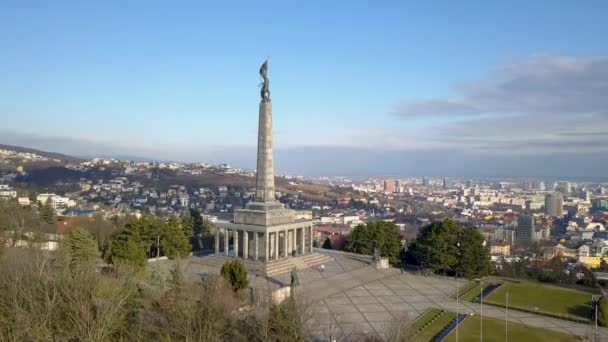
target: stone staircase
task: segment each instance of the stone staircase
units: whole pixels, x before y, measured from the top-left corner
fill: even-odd
[[[310,268],[334,260],[325,254],[315,253],[302,256],[270,261],[266,264],[260,261],[244,260],[242,258],[238,258],[244,265],[249,272],[256,273],[261,275],[265,274],[270,277],[289,272],[294,268],[301,269]],[[198,260],[197,262],[213,268],[220,270],[226,261],[231,261],[237,259],[233,257],[218,255],[208,255]]]
[[[332,260],[329,256],[322,254],[317,253],[313,253],[302,256],[274,261],[269,262],[266,266],[266,274],[271,277],[277,275],[285,273],[290,272],[294,267],[298,269],[304,269],[313,267],[321,264],[326,263]]]

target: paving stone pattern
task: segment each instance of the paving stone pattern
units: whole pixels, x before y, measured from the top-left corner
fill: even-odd
[[[398,322],[413,321],[428,309],[434,307],[456,312],[457,302],[448,296],[456,291],[456,286],[463,287],[467,280],[438,276],[424,276],[409,272],[401,273],[399,269],[376,270],[363,261],[344,255],[331,254],[334,260],[325,265],[324,273],[317,268],[304,270],[299,273],[301,286],[300,293],[313,302],[312,317],[309,323],[317,335],[327,337],[331,336],[344,339],[361,334],[383,334]],[[509,310],[509,321],[582,336],[593,331],[593,326],[571,322],[513,310]],[[464,314],[479,314],[480,308],[479,303],[459,302],[459,313]],[[487,305],[483,307],[483,316],[505,319],[505,310]],[[599,333],[603,340],[608,340],[608,330],[600,328]],[[276,280],[285,281],[285,274]]]
[[[412,322],[428,309],[433,307],[456,312],[457,302],[448,296],[456,291],[456,286],[465,286],[467,280],[438,276],[424,276],[409,272],[401,273],[399,269],[377,270],[369,265],[367,261],[347,254],[332,254],[327,255],[334,259],[326,264],[323,273],[319,266],[312,268],[298,271],[301,287],[297,290],[310,305],[308,321],[310,327],[317,336],[339,340],[349,340],[362,334],[376,334],[383,335],[398,322]],[[593,326],[513,310],[509,310],[509,321],[571,334],[579,336],[587,335],[593,332]],[[209,272],[219,272],[217,265],[208,265],[203,257],[192,257],[185,264],[184,270],[193,280],[200,280],[201,276]],[[260,277],[252,279],[255,287],[277,288],[290,282],[290,274],[286,273],[267,279]],[[462,314],[480,314],[480,304],[460,301],[458,311]],[[484,316],[500,319],[505,319],[505,311],[501,308],[486,305],[482,308]],[[598,329],[602,341],[608,341],[608,330],[603,328]]]

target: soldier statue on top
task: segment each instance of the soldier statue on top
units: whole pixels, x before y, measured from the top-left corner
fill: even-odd
[[[259,73],[262,79],[261,97],[262,101],[266,102],[270,101],[270,91],[269,80],[267,76],[268,68],[268,60],[267,58],[260,68]]]

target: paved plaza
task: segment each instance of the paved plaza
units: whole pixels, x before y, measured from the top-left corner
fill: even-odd
[[[453,311],[457,311],[457,302],[448,296],[456,291],[456,287],[465,285],[467,280],[438,276],[423,276],[413,272],[402,272],[398,269],[376,270],[368,265],[368,261],[345,254],[330,253],[334,260],[326,265],[324,273],[317,269],[307,269],[299,272],[301,287],[300,293],[313,303],[311,327],[321,336],[349,336],[372,333],[383,335],[385,331],[406,320],[411,322],[432,307]],[[583,336],[592,332],[593,326],[513,310],[509,310],[508,317],[509,321],[571,334],[579,336]],[[458,312],[468,314],[480,314],[480,304],[468,302],[458,302]],[[505,320],[505,309],[484,305],[483,310],[484,316]],[[608,340],[608,330],[600,328],[599,333],[603,340]],[[276,280],[285,281],[284,275]]]
[[[333,260],[327,263],[323,272],[319,266],[298,271],[300,286],[298,290],[299,296],[306,302],[308,319],[313,332],[318,336],[347,339],[362,334],[383,334],[397,325],[412,322],[427,310],[434,307],[452,311],[457,311],[457,302],[448,296],[456,291],[456,286],[464,286],[467,280],[438,276],[423,276],[413,272],[402,272],[398,269],[377,270],[369,265],[371,258],[345,253],[327,253]],[[561,320],[509,309],[508,317],[509,321],[571,334],[579,336],[587,335],[593,331],[593,326]],[[209,272],[219,272],[218,266],[205,264],[204,258],[192,257],[186,264],[185,270],[194,280]],[[287,273],[267,279],[263,277],[254,277],[256,286],[264,286],[278,288],[289,283],[291,274]],[[484,305],[483,310],[484,316],[505,320],[505,309]],[[480,304],[462,301],[458,303],[460,313],[480,314]],[[608,340],[608,330],[600,327],[599,332],[603,340]]]

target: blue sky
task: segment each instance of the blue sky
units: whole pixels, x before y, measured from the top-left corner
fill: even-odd
[[[252,168],[256,138],[259,76],[256,71],[265,57],[269,56],[276,148],[285,151],[283,170],[293,172],[311,168],[286,151],[295,150],[302,154],[335,153],[337,162],[317,166],[320,173],[354,173],[350,165],[359,153],[387,153],[387,162],[357,171],[361,173],[430,173],[422,168],[404,168],[416,162],[416,154],[435,155],[438,166],[445,154],[456,151],[471,160],[494,160],[499,155],[519,162],[522,143],[526,152],[564,162],[576,151],[562,137],[576,135],[575,144],[598,145],[608,139],[598,131],[607,120],[605,102],[599,94],[607,89],[608,3],[604,1],[566,2],[543,1],[475,2],[387,2],[357,1],[167,2],[143,1],[86,3],[75,1],[39,2],[5,1],[0,6],[0,143],[15,143],[75,154],[134,155],[162,159],[223,161]],[[537,125],[545,130],[523,134],[513,120],[525,126]],[[590,149],[588,163],[608,154],[604,149]],[[481,136],[466,140],[464,132],[482,132]],[[572,84],[572,80],[593,78],[594,83],[584,82]],[[563,175],[578,174],[579,170],[562,170]],[[514,105],[513,97],[526,99]],[[504,141],[521,141],[517,147]],[[537,71],[544,69],[551,79]],[[549,118],[553,125],[542,125]]]

